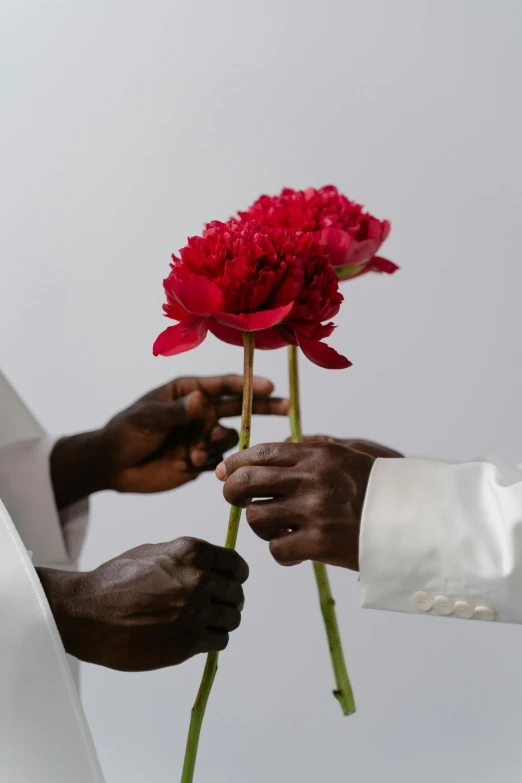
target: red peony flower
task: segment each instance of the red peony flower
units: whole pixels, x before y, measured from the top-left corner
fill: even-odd
[[[171,272],[164,282],[167,302],[164,306],[165,315],[180,323],[166,329],[156,340],[153,349],[155,355],[173,355],[198,347],[209,331],[225,342],[242,345],[242,331],[255,331],[255,348],[272,349],[290,345],[299,345],[307,357],[316,364],[329,368],[350,367],[350,362],[321,341],[331,334],[334,327],[332,323],[322,324],[337,313],[343,298],[338,289],[338,280],[326,255],[310,236],[289,231],[281,227],[262,226],[255,221],[243,222],[232,220],[226,223],[214,222],[208,225],[203,236],[191,237],[179,257],[172,255]]]
[[[274,197],[262,196],[245,212],[238,213],[242,220],[256,220],[265,225],[285,227],[290,230],[300,232],[309,232],[325,249],[340,279],[355,277],[370,271],[384,272],[390,274],[399,269],[394,263],[375,254],[389,234],[391,226],[389,221],[380,221],[364,211],[362,206],[349,200],[333,186],[327,186],[320,189],[309,188],[300,192],[289,188],[283,189],[280,195]]]

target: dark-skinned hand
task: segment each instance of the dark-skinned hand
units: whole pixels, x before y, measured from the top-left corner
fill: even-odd
[[[255,533],[262,539],[270,542],[270,550],[276,561],[283,565],[294,565],[307,559],[358,571],[360,522],[369,478],[376,457],[402,457],[398,452],[368,441],[336,439],[328,436],[309,436],[302,444],[286,443],[271,443],[259,445],[231,456],[217,467],[216,476],[224,482],[224,495],[229,503],[247,508],[247,521]]]
[[[242,585],[248,577],[248,566],[237,553],[193,538],[180,538],[169,543],[144,545],[129,551],[89,572],[78,573],[42,568],[37,570],[67,652],[80,660],[124,671],[145,671],[179,664],[196,654],[224,650],[228,643],[229,633],[239,627],[244,600]]]
[[[237,374],[213,377],[194,377],[180,378],[150,392],[128,408],[114,417],[100,430],[64,438],[57,443],[51,456],[51,473],[57,506],[61,509],[96,491],[109,488],[121,492],[153,493],[173,489],[197,478],[202,472],[214,469],[225,453],[238,443],[237,431],[220,425],[220,419],[239,415],[241,411],[243,378]],[[270,380],[255,377],[253,413],[265,415],[286,415],[288,408],[288,401],[271,396],[274,388]]]

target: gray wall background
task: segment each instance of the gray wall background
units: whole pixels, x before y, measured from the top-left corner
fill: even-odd
[[[94,427],[145,390],[175,375],[239,370],[241,353],[210,338],[198,351],[170,360],[152,358],[151,343],[163,325],[161,281],[172,253],[208,219],[224,218],[265,191],[333,182],[394,224],[385,252],[403,267],[394,279],[368,277],[349,285],[334,342],[355,362],[352,369],[336,375],[302,363],[306,431],[371,437],[417,455],[463,459],[494,452],[511,461],[522,460],[520,411],[522,394],[520,343],[522,161],[520,96],[522,5],[515,1],[327,0],[203,1],[181,2],[4,0],[0,8],[2,208],[0,310],[0,362],[47,427],[57,433]],[[425,781],[519,781],[522,767],[522,629],[359,610],[357,576],[341,571],[332,574],[345,648],[360,711],[344,720],[330,692],[332,681],[310,566],[284,570],[272,563],[265,546],[244,528],[238,546],[251,565],[244,622],[224,657],[205,723],[197,779],[202,783]],[[189,714],[204,662],[201,657],[178,669],[137,676],[84,667],[84,700],[108,783],[169,783],[179,778]],[[222,542],[228,514],[216,480],[208,476],[181,492],[153,498],[100,496],[93,501],[93,519],[82,565],[87,569],[136,544],[190,534]],[[284,353],[259,354],[256,367],[286,392]],[[263,421],[254,427],[254,441],[286,437],[286,421]]]

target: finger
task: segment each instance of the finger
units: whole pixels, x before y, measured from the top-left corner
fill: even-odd
[[[214,571],[210,589],[210,596],[212,600],[235,607],[240,607],[244,602],[244,592],[240,582],[236,579],[230,578]]]
[[[228,439],[233,436],[237,439],[239,438],[237,431],[231,428],[225,427],[217,423],[211,430],[209,436],[210,443],[219,445],[223,442],[228,442]]]
[[[197,376],[180,378],[173,381],[165,387],[157,390],[153,393],[164,393],[164,389],[170,389],[170,393],[174,398],[187,395],[194,391],[200,390],[208,397],[226,395],[242,395],[244,384],[244,375],[230,374],[216,376],[204,377]],[[274,389],[274,385],[270,380],[255,375],[253,382],[253,388],[254,394],[265,395],[270,395]]]
[[[211,570],[218,573],[235,579],[241,583],[243,583],[248,579],[249,571],[248,565],[240,555],[234,550],[212,545],[207,543],[205,547],[201,547],[198,565],[205,570]]]
[[[190,447],[189,454],[190,461],[193,466],[199,468],[206,466],[207,462],[217,460],[216,465],[220,461],[219,457],[237,445],[239,438],[238,433],[233,429],[224,427],[220,425],[215,425],[207,436],[200,439]]]
[[[260,396],[254,396],[253,401],[253,413],[257,415],[270,415],[283,416],[288,415],[290,404],[289,400],[285,398],[275,397],[269,397],[265,398]]]
[[[268,541],[275,537],[300,529],[302,521],[285,503],[278,500],[264,500],[262,501],[255,501],[248,506],[246,515],[248,524],[256,535],[263,540]]]
[[[255,498],[269,498],[285,496],[295,491],[302,480],[302,476],[294,471],[273,467],[240,467],[226,480],[223,490],[224,497],[231,505],[245,507]]]
[[[214,630],[230,632],[236,630],[239,626],[241,622],[241,613],[237,607],[233,607],[226,604],[216,602],[212,604],[209,617],[207,624],[207,628]]]
[[[119,483],[119,490],[123,492],[131,491],[135,493],[147,494],[166,491],[190,482],[198,478],[200,474],[200,470],[188,470],[184,461],[171,458],[167,455],[150,463],[127,469],[122,473]]]
[[[304,531],[297,531],[284,536],[279,536],[272,539],[269,546],[271,554],[280,565],[287,566],[291,566],[299,563],[305,560],[310,560],[317,559],[317,546]]]
[[[287,399],[283,398],[255,395],[253,399],[253,413],[257,415],[288,415],[289,403]],[[214,406],[216,419],[234,417],[241,415],[242,409],[242,397],[223,397],[211,400],[211,404]]]
[[[220,465],[216,471],[217,478],[223,481],[234,473],[234,472],[243,467],[256,466],[266,466],[289,467],[295,466],[299,460],[303,455],[303,450],[306,444],[284,443],[265,443],[249,448],[230,456]]]
[[[216,652],[223,651],[228,646],[229,638],[229,634],[224,631],[220,631],[207,628],[200,638],[195,651],[201,653]]]
[[[216,455],[215,457],[209,456],[208,460],[198,469],[198,475],[204,472],[215,472],[218,465],[223,460],[223,455]]]

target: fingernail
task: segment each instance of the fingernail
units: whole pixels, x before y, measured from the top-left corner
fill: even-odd
[[[226,477],[226,465],[224,461],[222,461],[216,468],[215,473],[217,478],[222,481],[225,481]]]
[[[217,442],[221,440],[225,437],[228,432],[225,428],[220,425],[216,425],[211,432],[210,437],[211,442],[213,443]]]
[[[209,456],[207,452],[203,450],[197,451],[193,453],[191,457],[191,461],[194,466],[198,468],[203,466],[207,461]]]
[[[198,412],[202,404],[203,397],[199,391],[194,391],[187,395],[184,401],[187,412],[191,415],[193,415]]]

